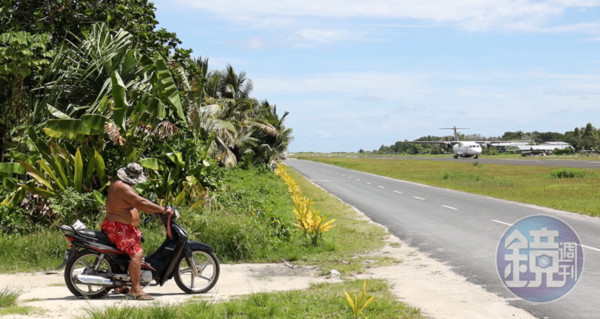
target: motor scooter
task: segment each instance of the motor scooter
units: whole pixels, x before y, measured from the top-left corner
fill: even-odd
[[[63,225],[57,227],[63,233],[69,243],[69,248],[65,252],[63,262],[58,269],[65,267],[64,276],[67,287],[75,296],[94,299],[104,297],[112,288],[131,286],[131,281],[127,270],[131,258],[113,244],[102,231],[89,230],[78,220],[73,226]],[[179,212],[173,208],[175,214],[168,217],[162,214],[156,214],[167,230],[167,236],[161,246],[153,253],[145,257],[142,262],[140,283],[143,287],[151,284],[163,286],[166,281],[174,277],[177,285],[181,290],[189,294],[206,293],[217,283],[220,272],[220,267],[218,259],[210,246],[200,242],[189,240],[187,232],[175,222],[180,216]]]

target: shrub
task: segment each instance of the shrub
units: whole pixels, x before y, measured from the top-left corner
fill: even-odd
[[[570,168],[562,168],[564,169],[559,169],[551,171],[550,174],[551,177],[559,179],[568,178],[582,178],[586,176],[586,172],[578,169]]]
[[[11,208],[1,205],[0,206],[0,228],[2,229],[2,233],[5,234],[15,233],[24,234],[31,232],[35,225],[28,220],[28,215],[27,211],[21,208]]]
[[[10,288],[5,287],[4,289],[0,290],[0,308],[3,308],[16,305],[16,301],[20,294],[19,292],[8,289]]]
[[[260,248],[264,249],[272,246],[273,237],[269,231],[265,231],[265,225],[260,223],[257,219],[251,216],[234,214],[223,212],[215,212],[197,215],[184,221],[191,238],[203,242],[214,248],[220,258],[224,260],[239,261],[246,261],[257,257],[256,255],[260,254]],[[194,214],[190,212],[186,215]]]
[[[304,234],[310,238],[312,245],[316,246],[323,233],[334,227],[335,218],[328,220],[317,210],[312,208],[313,203],[309,198],[305,197],[297,184],[287,173],[284,167],[280,165],[276,170],[276,174],[287,184],[289,192],[291,193],[294,204],[294,213],[296,216],[296,226],[304,232]]]
[[[91,225],[95,224],[98,219],[101,215],[102,208],[96,201],[93,196],[93,193],[82,193],[77,191],[71,187],[66,187],[59,196],[50,198],[50,207],[55,215],[54,224],[66,224],[70,225],[79,219],[83,222]]]

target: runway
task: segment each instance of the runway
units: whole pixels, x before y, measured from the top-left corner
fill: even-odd
[[[384,225],[395,235],[412,247],[452,267],[453,271],[491,292],[504,298],[512,305],[523,309],[540,318],[596,318],[600,303],[600,250],[600,219],[592,217],[507,201],[404,181],[346,169],[330,165],[303,160],[289,159],[286,163],[310,180],[344,201],[360,210],[376,222]],[[544,215],[557,218],[568,224],[578,235],[583,247],[585,262],[582,278],[567,295],[556,301],[545,303],[532,303],[518,298],[507,289],[500,278],[496,261],[496,252],[502,236],[511,225],[523,218],[532,215]],[[566,163],[553,160],[500,160],[502,164],[531,165],[539,161],[541,165],[572,167],[590,167],[592,163],[585,161],[570,161]],[[483,158],[480,161],[497,161]],[[473,159],[458,159],[464,161]]]

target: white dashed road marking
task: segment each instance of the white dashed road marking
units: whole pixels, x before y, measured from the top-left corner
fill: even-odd
[[[510,226],[512,226],[512,224],[496,220],[492,220],[490,221],[505,225]]]

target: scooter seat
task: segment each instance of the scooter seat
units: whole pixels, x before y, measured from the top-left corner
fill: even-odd
[[[107,245],[114,247],[116,247],[116,245],[109,240],[105,233],[101,231],[97,231],[89,230],[85,229],[87,230],[80,230],[79,233],[80,234],[86,237],[93,239],[98,242]]]

